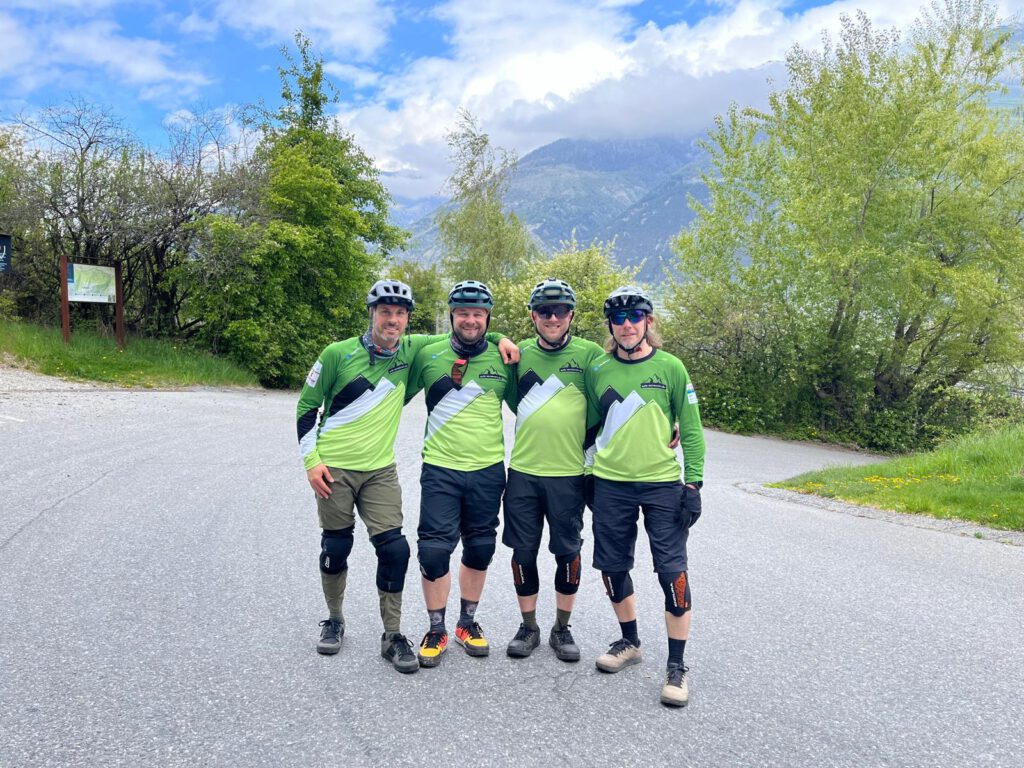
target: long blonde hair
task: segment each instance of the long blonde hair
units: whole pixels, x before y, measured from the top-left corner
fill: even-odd
[[[659,349],[663,347],[663,339],[657,327],[658,320],[655,314],[649,314],[647,318],[647,330],[646,339],[652,348]],[[607,336],[603,346],[607,353],[614,355],[617,348],[617,344],[613,336]]]

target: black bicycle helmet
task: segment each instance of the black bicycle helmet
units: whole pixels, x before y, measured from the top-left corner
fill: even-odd
[[[538,283],[531,292],[528,303],[528,308],[533,311],[542,306],[556,304],[566,304],[573,310],[576,305],[576,296],[571,286],[565,281],[554,278],[548,278]]]

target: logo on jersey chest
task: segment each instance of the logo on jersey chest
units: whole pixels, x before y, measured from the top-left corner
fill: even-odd
[[[491,366],[484,371],[476,375],[476,378],[481,379],[503,380],[505,377]]]
[[[571,359],[565,366],[559,368],[559,372],[568,373],[583,373],[583,369],[580,367],[575,359]]]
[[[657,389],[666,390],[667,387],[660,377],[656,375],[653,375],[639,386],[645,389]]]
[[[392,374],[401,371],[410,367],[408,363],[404,362],[396,361],[388,368],[387,373]]]

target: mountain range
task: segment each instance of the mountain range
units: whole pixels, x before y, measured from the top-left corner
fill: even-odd
[[[545,251],[553,251],[572,238],[584,245],[594,241],[615,241],[615,255],[620,266],[641,266],[640,278],[646,281],[659,280],[671,257],[670,240],[694,218],[687,199],[691,195],[702,201],[708,196],[700,174],[707,166],[706,154],[695,139],[657,138],[630,140],[599,140],[561,139],[521,157],[505,198],[506,208],[515,212]],[[423,263],[435,263],[440,256],[433,216],[447,201],[442,198],[397,199],[391,219],[412,233],[405,257]]]

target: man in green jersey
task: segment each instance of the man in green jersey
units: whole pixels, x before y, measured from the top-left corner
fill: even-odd
[[[437,667],[449,643],[444,617],[451,587],[450,558],[460,539],[463,547],[459,578],[461,609],[455,632],[457,642],[472,656],[487,656],[490,647],[475,616],[489,565],[494,553],[501,497],[505,484],[502,400],[514,408],[514,375],[485,335],[493,305],[492,294],[485,284],[469,280],[456,284],[447,297],[453,331],[450,340],[424,347],[416,356],[409,378],[409,398],[420,389],[425,390],[427,416],[421,477],[421,501],[417,548],[424,594],[430,625],[418,651],[421,666]]]
[[[380,280],[371,287],[366,300],[370,324],[366,334],[326,346],[308,374],[297,408],[297,428],[300,450],[310,486],[316,494],[322,535],[319,561],[322,585],[330,616],[322,622],[317,651],[323,654],[338,653],[344,631],[342,607],[347,577],[347,562],[354,540],[355,508],[366,526],[378,560],[376,580],[383,623],[382,656],[402,672],[417,672],[419,665],[409,642],[400,632],[402,594],[410,551],[402,530],[401,492],[394,460],[394,443],[412,361],[418,350],[447,336],[403,336],[415,301],[408,286],[397,280]],[[503,340],[508,355],[517,359],[518,353],[511,341]]]
[[[699,516],[705,445],[695,390],[681,361],[661,349],[650,296],[632,285],[616,289],[603,304],[611,334],[606,355],[588,370],[586,378],[588,401],[597,412],[599,426],[592,466],[595,479],[593,515],[594,559],[619,622],[622,636],[595,662],[599,670],[612,673],[642,661],[636,621],[636,601],[629,573],[633,567],[638,515],[642,508],[654,566],[664,593],[668,648],[667,674],[661,693],[662,704],[684,707],[688,701],[688,682],[683,657],[690,626],[691,596],[687,570],[687,532]],[[667,447],[674,424],[678,422],[683,453],[683,483],[676,453]]]
[[[503,543],[511,549],[513,578],[523,623],[506,648],[508,657],[527,658],[541,641],[536,612],[540,582],[537,561],[545,518],[549,527],[549,550],[555,557],[556,619],[547,639],[559,660],[577,662],[581,655],[568,625],[580,579],[584,494],[584,442],[588,416],[583,374],[604,352],[596,343],[569,334],[577,299],[573,290],[564,280],[549,278],[535,285],[527,303],[537,336],[520,343],[521,358],[517,370],[518,403],[515,438],[504,501]]]

